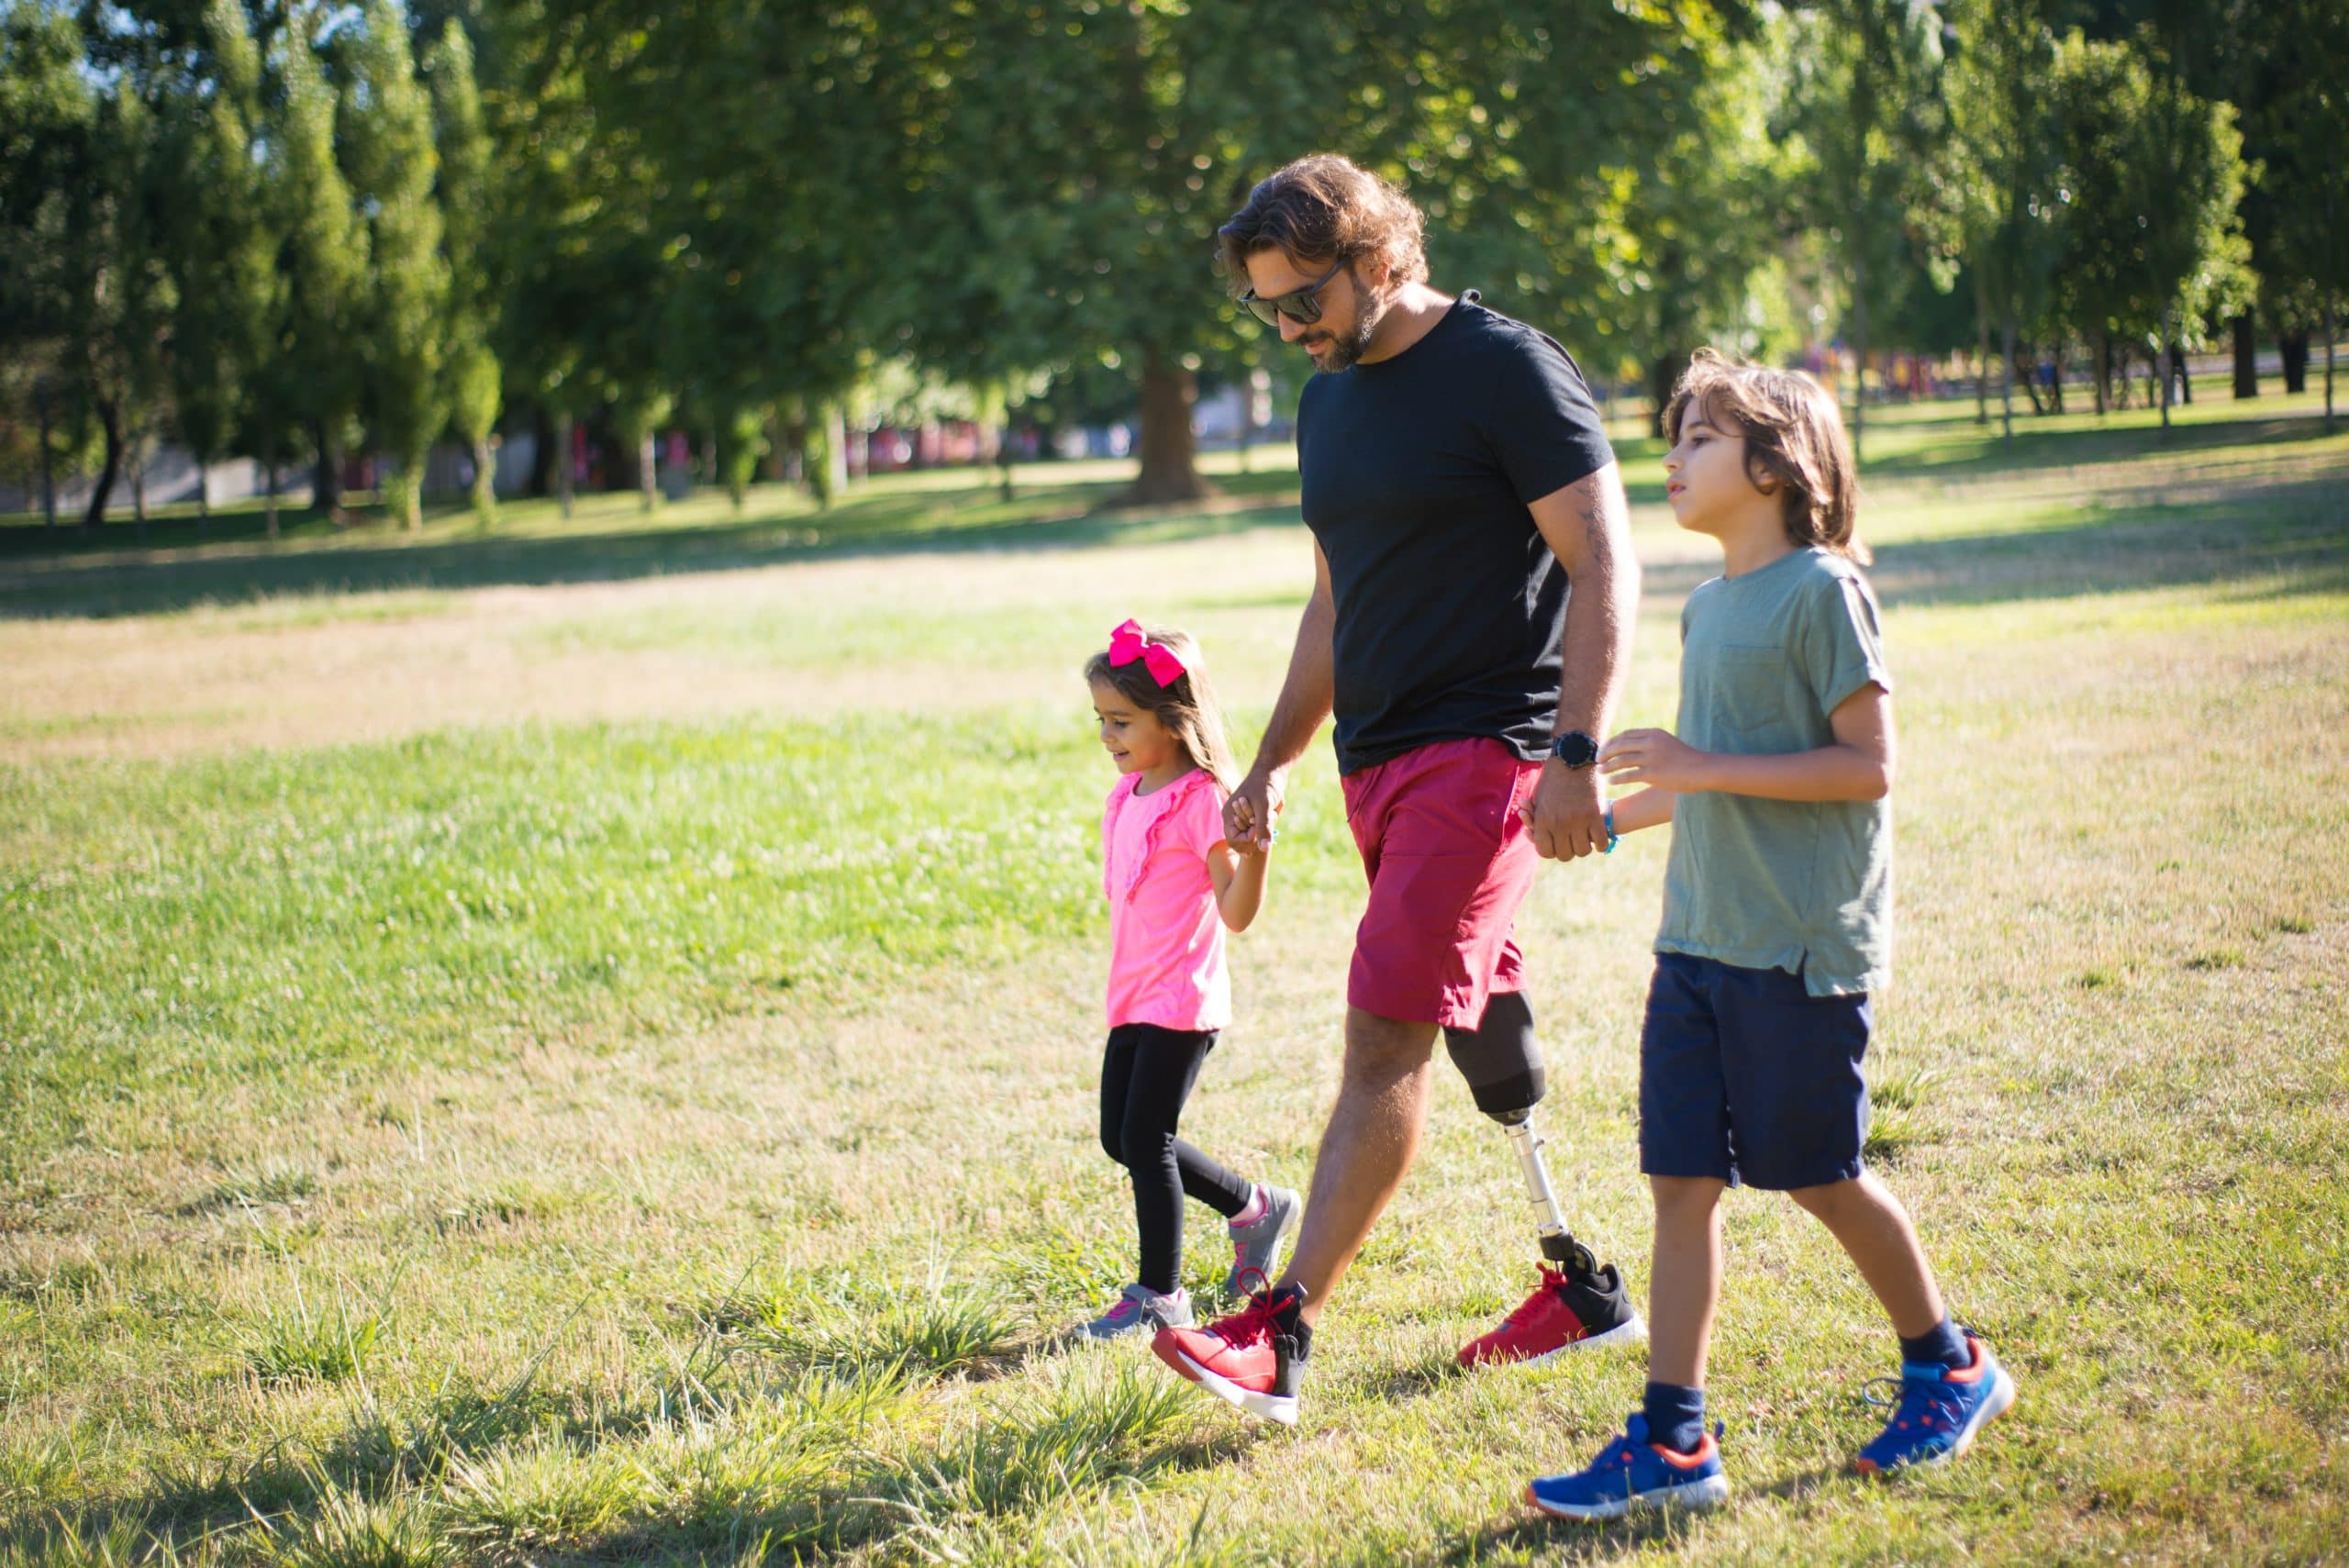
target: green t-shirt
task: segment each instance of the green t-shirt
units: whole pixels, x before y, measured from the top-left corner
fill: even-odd
[[[1706,792],[1681,795],[1675,806],[1658,951],[1679,952],[1738,966],[1800,973],[1814,996],[1873,992],[1890,977],[1891,857],[1889,800],[1805,803]],[[1798,550],[1741,576],[1711,579],[1693,590],[1683,613],[1679,739],[1701,751],[1752,755],[1798,752],[1833,744],[1831,712],[1870,682],[1890,691],[1875,596],[1855,564],[1816,548]]]

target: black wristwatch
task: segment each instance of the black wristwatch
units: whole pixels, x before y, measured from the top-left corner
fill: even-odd
[[[1575,771],[1586,768],[1598,760],[1599,748],[1597,742],[1587,734],[1579,730],[1571,730],[1554,738],[1551,744],[1552,754]]]

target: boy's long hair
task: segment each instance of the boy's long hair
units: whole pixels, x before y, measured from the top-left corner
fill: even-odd
[[[1317,152],[1293,161],[1255,185],[1241,208],[1218,230],[1220,262],[1235,291],[1248,288],[1247,258],[1258,251],[1276,247],[1297,261],[1346,262],[1373,255],[1385,261],[1392,284],[1424,281],[1429,274],[1423,249],[1424,217],[1399,187],[1339,154]]]
[[[1858,495],[1854,460],[1834,400],[1809,375],[1735,361],[1709,347],[1698,350],[1675,386],[1662,420],[1667,445],[1677,445],[1687,410],[1696,406],[1708,420],[1743,436],[1745,472],[1757,489],[1779,496],[1787,538],[1798,547],[1818,546],[1865,565],[1872,557],[1855,536]]]
[[[1163,688],[1141,658],[1121,666],[1112,664],[1107,649],[1089,658],[1083,671],[1086,683],[1108,684],[1141,710],[1151,712],[1177,740],[1190,762],[1229,789],[1238,774],[1219,700],[1207,677],[1197,643],[1186,633],[1171,628],[1147,625],[1143,629],[1148,641],[1165,647],[1182,662],[1186,672]]]

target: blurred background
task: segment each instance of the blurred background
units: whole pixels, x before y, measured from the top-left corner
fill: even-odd
[[[1542,327],[1569,346],[1630,430],[1700,343],[1809,368],[1836,388],[1864,444],[1869,406],[1945,395],[1996,420],[2187,399],[2219,376],[2237,398],[2331,379],[2332,324],[2349,272],[2349,8],[2330,0],[1829,0],[1815,4],[1346,0],[1307,7],[1117,0],[674,0],[7,3],[0,39],[0,514],[47,529],[175,515],[258,536],[470,506],[488,523],[499,498],[633,491],[648,511],[702,488],[788,483],[828,504],[871,473],[974,465],[1129,459],[1110,504],[1190,501],[1208,492],[1199,452],[1282,440],[1303,363],[1232,307],[1212,268],[1212,231],[1259,177],[1306,150],[1341,150],[1403,183],[1428,211],[1433,279]]]

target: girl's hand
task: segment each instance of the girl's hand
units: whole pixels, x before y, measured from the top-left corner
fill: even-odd
[[[1612,782],[1643,784],[1681,793],[1692,793],[1705,789],[1704,773],[1711,754],[1688,746],[1666,729],[1641,728],[1624,731],[1608,740],[1600,749],[1598,765]]]

